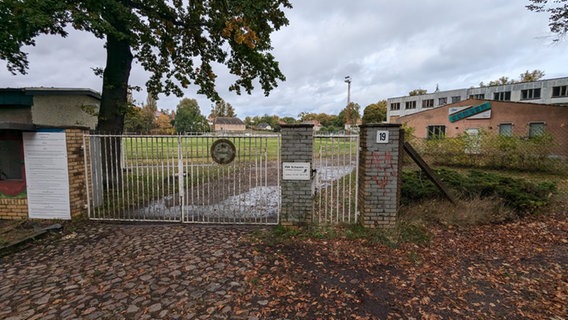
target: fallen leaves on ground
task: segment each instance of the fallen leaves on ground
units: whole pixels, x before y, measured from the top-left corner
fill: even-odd
[[[505,224],[456,228],[431,227],[432,241],[426,245],[406,243],[393,247],[372,244],[366,240],[328,239],[294,239],[274,244],[259,242],[256,249],[264,257],[247,275],[248,291],[237,300],[244,305],[255,305],[259,319],[449,319],[564,319],[567,313],[568,297],[568,278],[565,270],[568,263],[568,224],[565,213],[528,218]]]

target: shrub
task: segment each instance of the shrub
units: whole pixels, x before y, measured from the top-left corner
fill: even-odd
[[[513,178],[490,173],[472,170],[465,174],[450,170],[443,169],[437,171],[440,179],[462,199],[469,200],[477,198],[484,198],[497,197],[503,200],[505,205],[510,208],[515,210],[518,214],[529,214],[534,213],[540,208],[548,204],[552,194],[556,192],[556,184],[553,182],[547,182],[535,183],[519,178]],[[442,194],[426,176],[420,171],[404,171],[402,177],[401,194],[402,192],[401,202],[403,205],[418,201],[442,197]]]

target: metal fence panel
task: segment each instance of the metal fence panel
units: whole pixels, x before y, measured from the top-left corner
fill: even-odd
[[[357,208],[358,180],[358,155],[359,135],[314,135],[314,166],[316,170],[316,178],[314,182],[315,189],[313,215],[312,220],[316,223],[322,224],[353,223],[357,222],[358,216]]]
[[[94,194],[89,201],[89,215],[90,219],[133,221],[157,221],[199,223],[264,224],[278,224],[280,208],[279,167],[280,135],[229,135],[220,137],[212,134],[196,134],[175,136],[113,135],[90,135],[91,149],[91,163],[87,166],[91,171],[91,181],[89,185]],[[221,138],[230,141],[236,148],[235,160],[227,164],[219,164],[213,161],[210,155],[210,149],[214,142]]]

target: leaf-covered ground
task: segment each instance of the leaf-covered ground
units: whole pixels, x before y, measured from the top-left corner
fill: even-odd
[[[562,207],[554,214],[535,216],[503,224],[461,227],[430,227],[431,241],[427,244],[404,243],[397,246],[378,245],[366,240],[295,238],[274,243],[264,239],[255,246],[258,255],[264,257],[246,277],[251,289],[238,300],[241,306],[259,306],[258,319],[500,319],[565,319],[568,314],[568,227],[566,207]]]

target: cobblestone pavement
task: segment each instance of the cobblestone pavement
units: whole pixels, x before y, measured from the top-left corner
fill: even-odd
[[[71,233],[55,241],[42,241],[23,251],[0,258],[0,319],[12,320],[21,319],[161,319],[255,319],[255,305],[250,303],[240,307],[237,313],[232,304],[247,288],[243,275],[261,258],[244,239],[254,231],[252,227],[178,225],[124,225],[90,224],[82,230]]]

